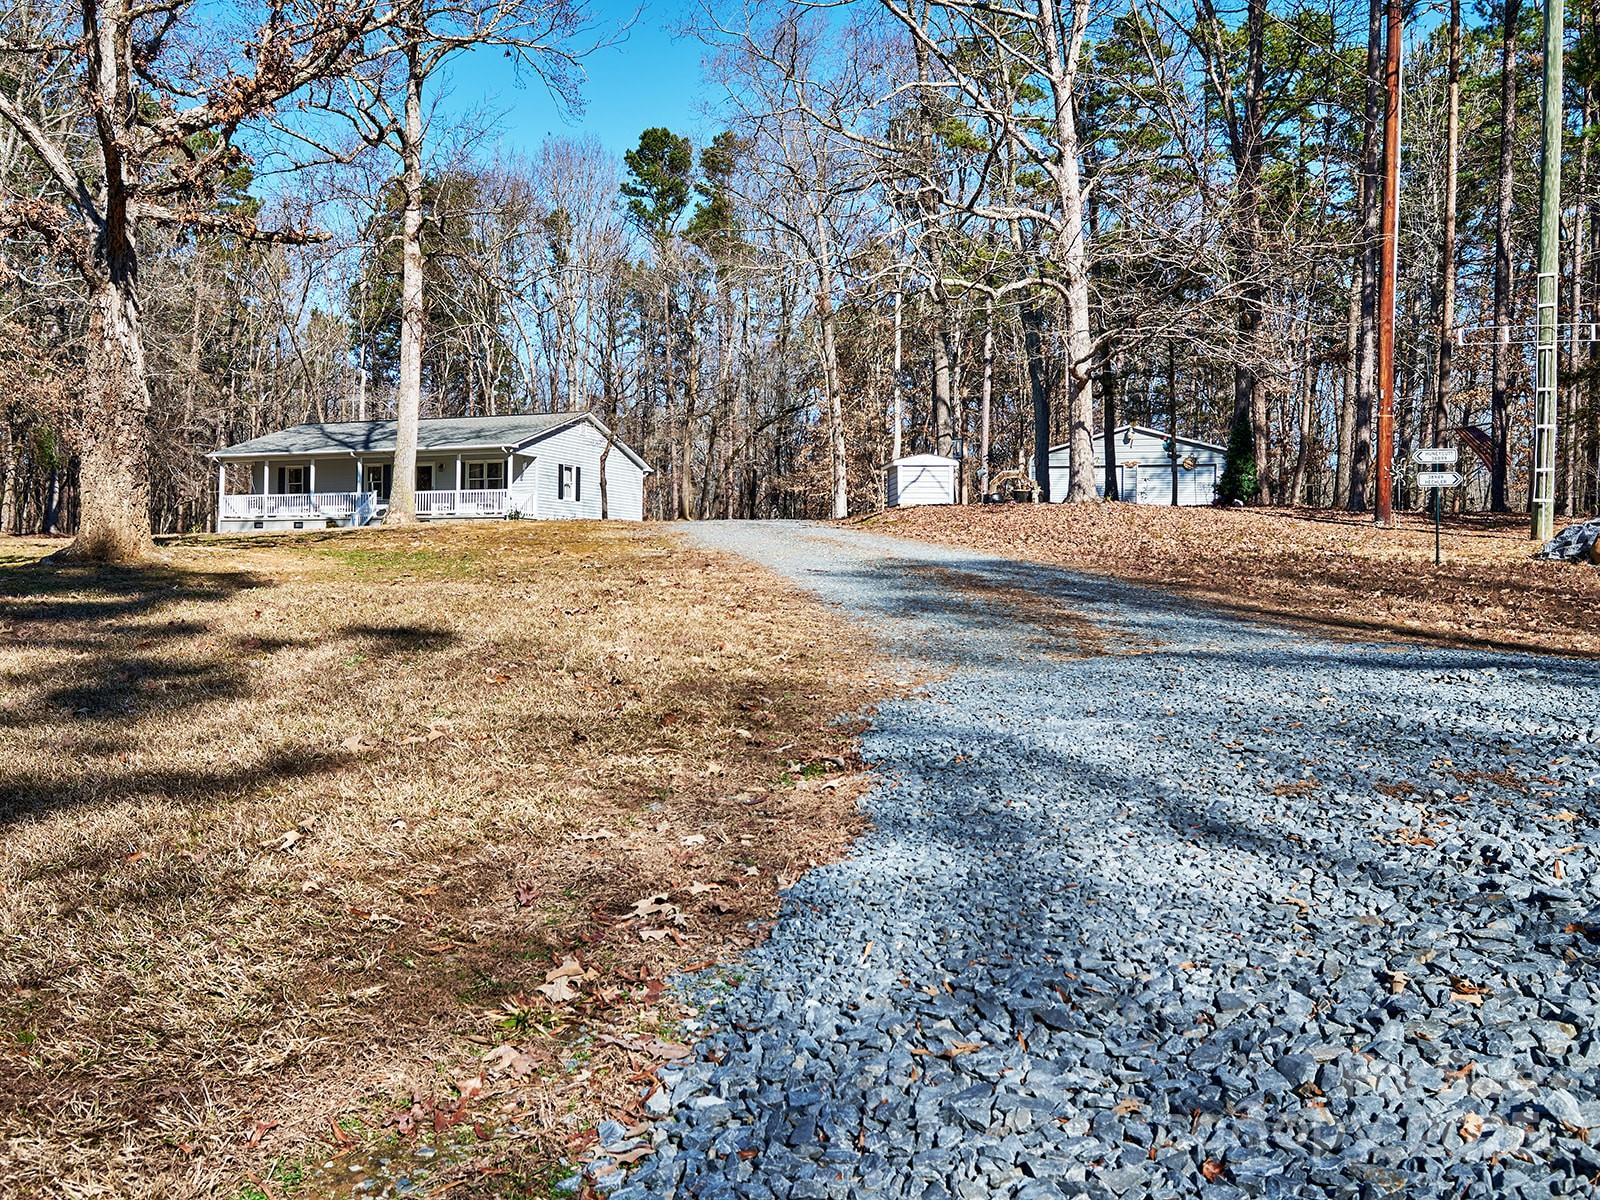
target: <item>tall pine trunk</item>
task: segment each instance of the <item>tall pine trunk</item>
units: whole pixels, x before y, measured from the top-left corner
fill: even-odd
[[[1238,208],[1234,232],[1234,259],[1240,282],[1237,322],[1239,357],[1235,364],[1233,425],[1240,430],[1248,429],[1248,437],[1229,438],[1230,457],[1238,446],[1249,445],[1254,471],[1245,471],[1242,464],[1229,463],[1228,476],[1245,492],[1236,499],[1249,500],[1271,496],[1274,486],[1269,458],[1268,395],[1260,370],[1269,353],[1265,315],[1267,299],[1262,256],[1262,194],[1266,0],[1248,0],[1246,30],[1246,83],[1243,118],[1235,130],[1233,153],[1237,175]]]
[[[1513,282],[1513,190],[1518,83],[1516,69],[1516,43],[1520,0],[1503,0],[1503,25],[1500,57],[1501,77],[1500,100],[1501,122],[1499,146],[1494,264],[1493,320],[1495,327],[1492,361],[1491,403],[1491,433],[1493,445],[1489,506],[1492,512],[1509,512],[1508,496],[1511,376],[1513,361],[1510,326]]]
[[[1352,470],[1353,449],[1355,442],[1355,412],[1358,372],[1358,345],[1361,309],[1361,270],[1359,263],[1353,267],[1348,299],[1344,367],[1342,374],[1342,385],[1336,423],[1337,453],[1332,502],[1336,508],[1347,508]]]
[[[1365,511],[1373,456],[1372,420],[1377,398],[1378,319],[1380,272],[1381,187],[1379,177],[1381,141],[1381,118],[1386,104],[1383,83],[1384,57],[1384,0],[1371,0],[1369,11],[1369,38],[1366,65],[1366,98],[1361,159],[1360,215],[1361,221],[1360,273],[1361,283],[1357,351],[1356,394],[1354,409],[1346,508],[1351,511]]]
[[[1435,366],[1435,392],[1431,423],[1434,443],[1438,444],[1448,437],[1450,425],[1448,410],[1452,381],[1456,295],[1456,254],[1459,157],[1460,72],[1462,51],[1461,0],[1450,0],[1447,78],[1445,186],[1440,272],[1437,360]]]

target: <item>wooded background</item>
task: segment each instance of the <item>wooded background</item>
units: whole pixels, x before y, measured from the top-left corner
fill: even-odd
[[[187,180],[183,218],[132,202],[148,413],[149,514],[157,532],[206,528],[216,501],[208,450],[296,423],[393,416],[404,391],[405,248],[421,250],[419,409],[424,417],[591,408],[654,466],[646,509],[655,518],[817,516],[873,509],[895,453],[958,451],[968,498],[1032,463],[1040,445],[1087,445],[1092,432],[1130,421],[1229,445],[1228,494],[1259,504],[1364,507],[1372,481],[1383,11],[1377,2],[1058,0],[721,4],[691,10],[725,130],[703,146],[647,122],[621,161],[579,135],[519,147],[434,107],[407,186],[405,102],[429,114],[434,83],[417,54],[512,45],[541,65],[540,83],[581,106],[581,55],[609,30],[579,4],[461,5],[405,0],[385,24],[380,5],[354,5],[339,28],[348,45],[215,128],[193,124],[145,147],[146,179]],[[1397,448],[1458,443],[1475,474],[1460,502],[1500,510],[1527,506],[1540,80],[1539,11],[1516,0],[1467,12],[1454,0],[1408,9],[1397,319]],[[258,53],[297,4],[269,3],[236,31],[209,29],[191,5],[5,0],[0,23],[0,528],[23,533],[78,525],[97,267],[62,234],[61,174],[40,156],[40,130],[103,195],[107,141],[80,63],[100,23],[121,19],[129,127],[167,109],[150,64],[203,49],[225,63]],[[1592,149],[1600,4],[1578,5],[1568,36],[1562,321],[1594,320],[1600,233]],[[1600,446],[1592,349],[1579,325],[1563,331],[1557,510],[1592,511],[1600,500]],[[1093,498],[1087,463],[1069,498]],[[1399,504],[1422,501],[1398,474]]]

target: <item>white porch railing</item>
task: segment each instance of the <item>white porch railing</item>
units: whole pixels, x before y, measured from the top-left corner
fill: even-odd
[[[358,509],[369,511],[372,501],[369,494],[353,492],[318,492],[297,494],[257,494],[229,495],[221,497],[223,518],[246,520],[272,518],[340,519],[352,516]]]
[[[254,494],[221,496],[223,518],[229,520],[297,519],[313,520],[354,518],[351,523],[359,525],[374,519],[384,506],[375,492],[319,492],[298,494]],[[424,519],[459,517],[503,517],[514,506],[509,489],[474,489],[417,491],[415,497],[417,515]]]
[[[448,490],[416,491],[415,496],[416,511],[420,518],[431,518],[455,516],[504,516],[509,508],[509,489],[474,489],[460,491]]]

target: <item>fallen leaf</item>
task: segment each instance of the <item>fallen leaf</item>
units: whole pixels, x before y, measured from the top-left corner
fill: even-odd
[[[618,836],[615,832],[604,826],[598,829],[571,835],[571,840],[578,842],[598,841],[612,839]]]
[[[271,850],[286,852],[293,849],[298,843],[304,839],[304,835],[297,829],[291,829],[286,830],[275,840],[263,843],[261,848]]]
[[[1202,1164],[1201,1173],[1208,1182],[1217,1182],[1225,1176],[1225,1166],[1220,1162],[1213,1159],[1208,1159]]]
[[[660,893],[640,899],[635,903],[629,914],[630,918],[639,919],[664,914],[669,914],[677,912],[677,906],[671,903],[669,893]]]
[[[547,973],[545,982],[535,989],[554,1003],[566,1003],[576,998],[582,993],[578,984],[587,977],[588,973],[574,956],[569,956]]]
[[[709,883],[694,881],[689,884],[688,890],[691,895],[695,896],[714,891],[720,890],[720,885],[715,883]]]
[[[1452,1000],[1477,1006],[1481,1006],[1490,989],[1476,985],[1464,980],[1455,980],[1451,994]]]
[[[513,1045],[502,1044],[489,1052],[484,1058],[486,1071],[501,1074],[510,1074],[519,1078],[530,1073],[535,1065],[533,1058]]]
[[[699,847],[706,844],[707,839],[704,834],[693,834],[684,836],[680,840],[682,846],[692,848]]]
[[[671,936],[669,931],[665,929],[639,929],[638,934],[641,941],[647,942],[662,941],[667,939]]]

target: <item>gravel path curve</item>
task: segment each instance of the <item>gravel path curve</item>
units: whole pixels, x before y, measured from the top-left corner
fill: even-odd
[[[1175,1196],[1591,1196],[1600,1167],[1600,911],[1594,805],[1600,783],[1600,666],[1554,659],[1331,640],[1233,620],[1140,588],[1008,560],[821,526],[713,524],[694,536],[778,570],[860,616],[913,674],[937,677],[915,697],[883,706],[863,742],[883,781],[864,801],[874,825],[844,862],[808,873],[789,892],[772,938],[748,958],[739,987],[703,993],[707,1038],[654,1098],[656,1152],[613,1196],[709,1198]]]

